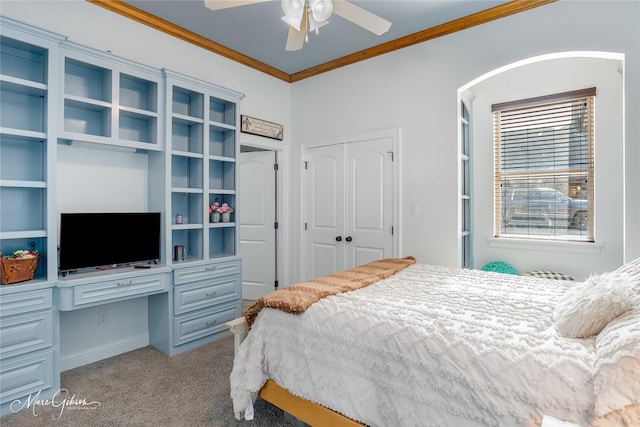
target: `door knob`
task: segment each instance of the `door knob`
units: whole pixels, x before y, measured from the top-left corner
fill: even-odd
[[[342,236],[338,236],[334,239],[338,242],[341,242],[342,240]]]
[[[351,242],[352,241],[352,237],[350,236],[349,236],[344,239],[348,242]]]

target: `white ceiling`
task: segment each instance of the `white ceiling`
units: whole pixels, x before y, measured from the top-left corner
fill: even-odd
[[[280,19],[283,14],[280,1],[276,0],[215,11],[206,8],[203,0],[122,0],[127,4],[206,38],[288,74],[293,74],[369,48],[491,8],[510,2],[497,0],[419,0],[407,1],[371,0],[367,1],[353,0],[351,2],[392,22],[390,30],[381,36],[377,36],[336,15],[329,17],[330,24],[319,29],[319,34],[311,33],[302,50],[291,52],[284,51],[289,27]]]

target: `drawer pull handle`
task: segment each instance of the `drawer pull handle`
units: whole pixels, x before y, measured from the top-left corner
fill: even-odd
[[[212,291],[214,292],[210,292],[206,294],[206,297],[211,297],[216,295],[216,291]]]
[[[216,270],[217,267],[215,266],[209,266],[205,267],[205,270],[208,271],[212,271]]]
[[[216,320],[212,320],[207,322],[207,326],[210,326],[216,324],[217,321]]]
[[[130,279],[129,281],[122,282],[118,282],[117,285],[118,286],[127,286],[132,284],[133,283]]]

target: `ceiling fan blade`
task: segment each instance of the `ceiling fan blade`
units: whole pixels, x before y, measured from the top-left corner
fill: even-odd
[[[303,18],[300,28],[300,32],[293,27],[289,26],[289,30],[286,44],[285,49],[287,51],[296,51],[302,49],[304,43],[307,30],[307,20]]]
[[[270,0],[204,0],[205,7],[206,7],[212,10],[218,10],[240,6],[268,1]]]
[[[381,35],[387,32],[391,26],[392,23],[380,17],[345,0],[333,0],[333,13],[342,17],[356,24],[377,35]]]

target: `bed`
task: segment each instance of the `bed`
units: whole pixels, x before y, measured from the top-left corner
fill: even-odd
[[[545,416],[581,425],[640,425],[640,258],[606,275],[595,276],[583,282],[570,282],[413,263],[382,279],[373,281],[356,289],[320,298],[298,314],[264,306],[249,320],[250,330],[244,339],[245,318],[234,323],[238,346],[231,375],[231,394],[237,418],[259,419],[260,414],[253,414],[253,403],[258,395],[281,394],[319,408],[328,408],[348,425],[391,426],[540,426]],[[582,330],[583,337],[566,337],[567,325]],[[338,425],[333,421],[313,425]],[[593,334],[594,323],[600,330]]]

